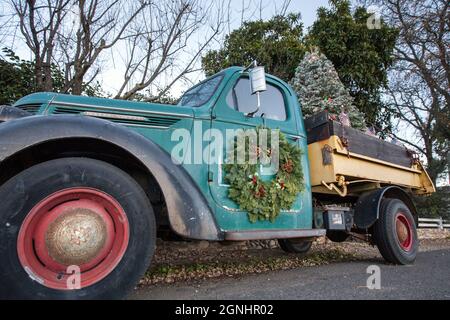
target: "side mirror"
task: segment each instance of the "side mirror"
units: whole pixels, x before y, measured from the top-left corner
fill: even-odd
[[[245,115],[248,117],[254,117],[258,112],[261,106],[261,102],[260,93],[267,90],[266,82],[266,78],[264,66],[258,66],[256,61],[255,61],[243,71],[246,71],[250,69],[249,74],[251,86],[251,90],[252,94],[257,94],[257,104],[256,109],[252,112]]]
[[[250,70],[249,75],[251,84],[251,88],[252,94],[254,94],[262,92],[267,90],[266,82],[266,78],[264,66],[256,66]]]

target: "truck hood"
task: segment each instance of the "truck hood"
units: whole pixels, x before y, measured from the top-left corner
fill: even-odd
[[[54,109],[61,111],[56,113],[76,113],[71,111],[83,110],[84,112],[111,113],[134,116],[153,114],[163,116],[179,118],[188,117],[193,117],[193,111],[191,108],[153,103],[128,101],[122,100],[91,97],[52,93],[36,93],[24,97],[16,102],[13,106],[34,114],[47,114],[54,113],[50,111]]]

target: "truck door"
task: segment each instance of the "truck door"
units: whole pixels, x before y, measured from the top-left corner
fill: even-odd
[[[279,129],[288,139],[292,143],[300,144],[300,140],[307,138],[298,136],[297,125],[300,111],[294,109],[294,105],[298,109],[296,104],[291,103],[292,99],[296,99],[285,85],[275,78],[267,77],[267,91],[261,93],[261,108],[252,118],[245,115],[256,110],[257,102],[257,96],[251,94],[250,79],[246,73],[238,73],[228,84],[212,111],[212,117],[211,128],[219,130],[222,134],[224,142],[221,154],[215,155],[218,163],[210,163],[209,168],[210,181],[209,182],[211,194],[216,206],[215,210],[220,227],[226,231],[239,230],[268,229],[306,229],[311,228],[311,198],[309,190],[300,195],[290,211],[282,212],[274,223],[267,221],[250,222],[246,212],[241,211],[233,201],[228,198],[228,186],[225,181],[222,166],[226,158],[226,146],[231,142],[226,139],[226,129],[249,129],[262,125],[274,129]],[[304,167],[305,179],[308,179],[308,166]],[[260,176],[268,173],[261,167]],[[305,209],[305,205],[309,207],[306,214],[301,215]],[[307,161],[307,156],[302,161]],[[306,154],[308,150],[302,150]]]

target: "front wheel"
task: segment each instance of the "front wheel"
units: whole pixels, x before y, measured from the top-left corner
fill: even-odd
[[[148,199],[141,187],[125,172],[105,162],[82,158],[63,158],[36,165],[20,173],[0,187],[0,257],[0,299],[116,299],[122,297],[133,288],[148,266],[154,251],[156,235],[154,214]]]
[[[374,240],[383,258],[390,263],[404,265],[413,264],[416,258],[419,244],[415,221],[408,207],[401,201],[397,199],[383,199],[381,205],[380,212],[380,216],[374,227]]]
[[[298,254],[303,256],[307,254],[311,248],[312,244],[312,241],[299,238],[300,239],[279,239],[278,242],[283,251],[287,252],[288,253],[293,253]]]

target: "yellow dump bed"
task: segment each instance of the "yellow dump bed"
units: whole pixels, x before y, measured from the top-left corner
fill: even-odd
[[[416,155],[405,148],[382,140],[336,122],[328,120],[328,115],[325,111],[305,121],[308,137],[308,152],[313,193],[320,193],[339,194],[343,197],[348,195],[357,194],[389,185],[398,185],[416,194],[429,194],[435,192],[435,188],[429,176]]]

